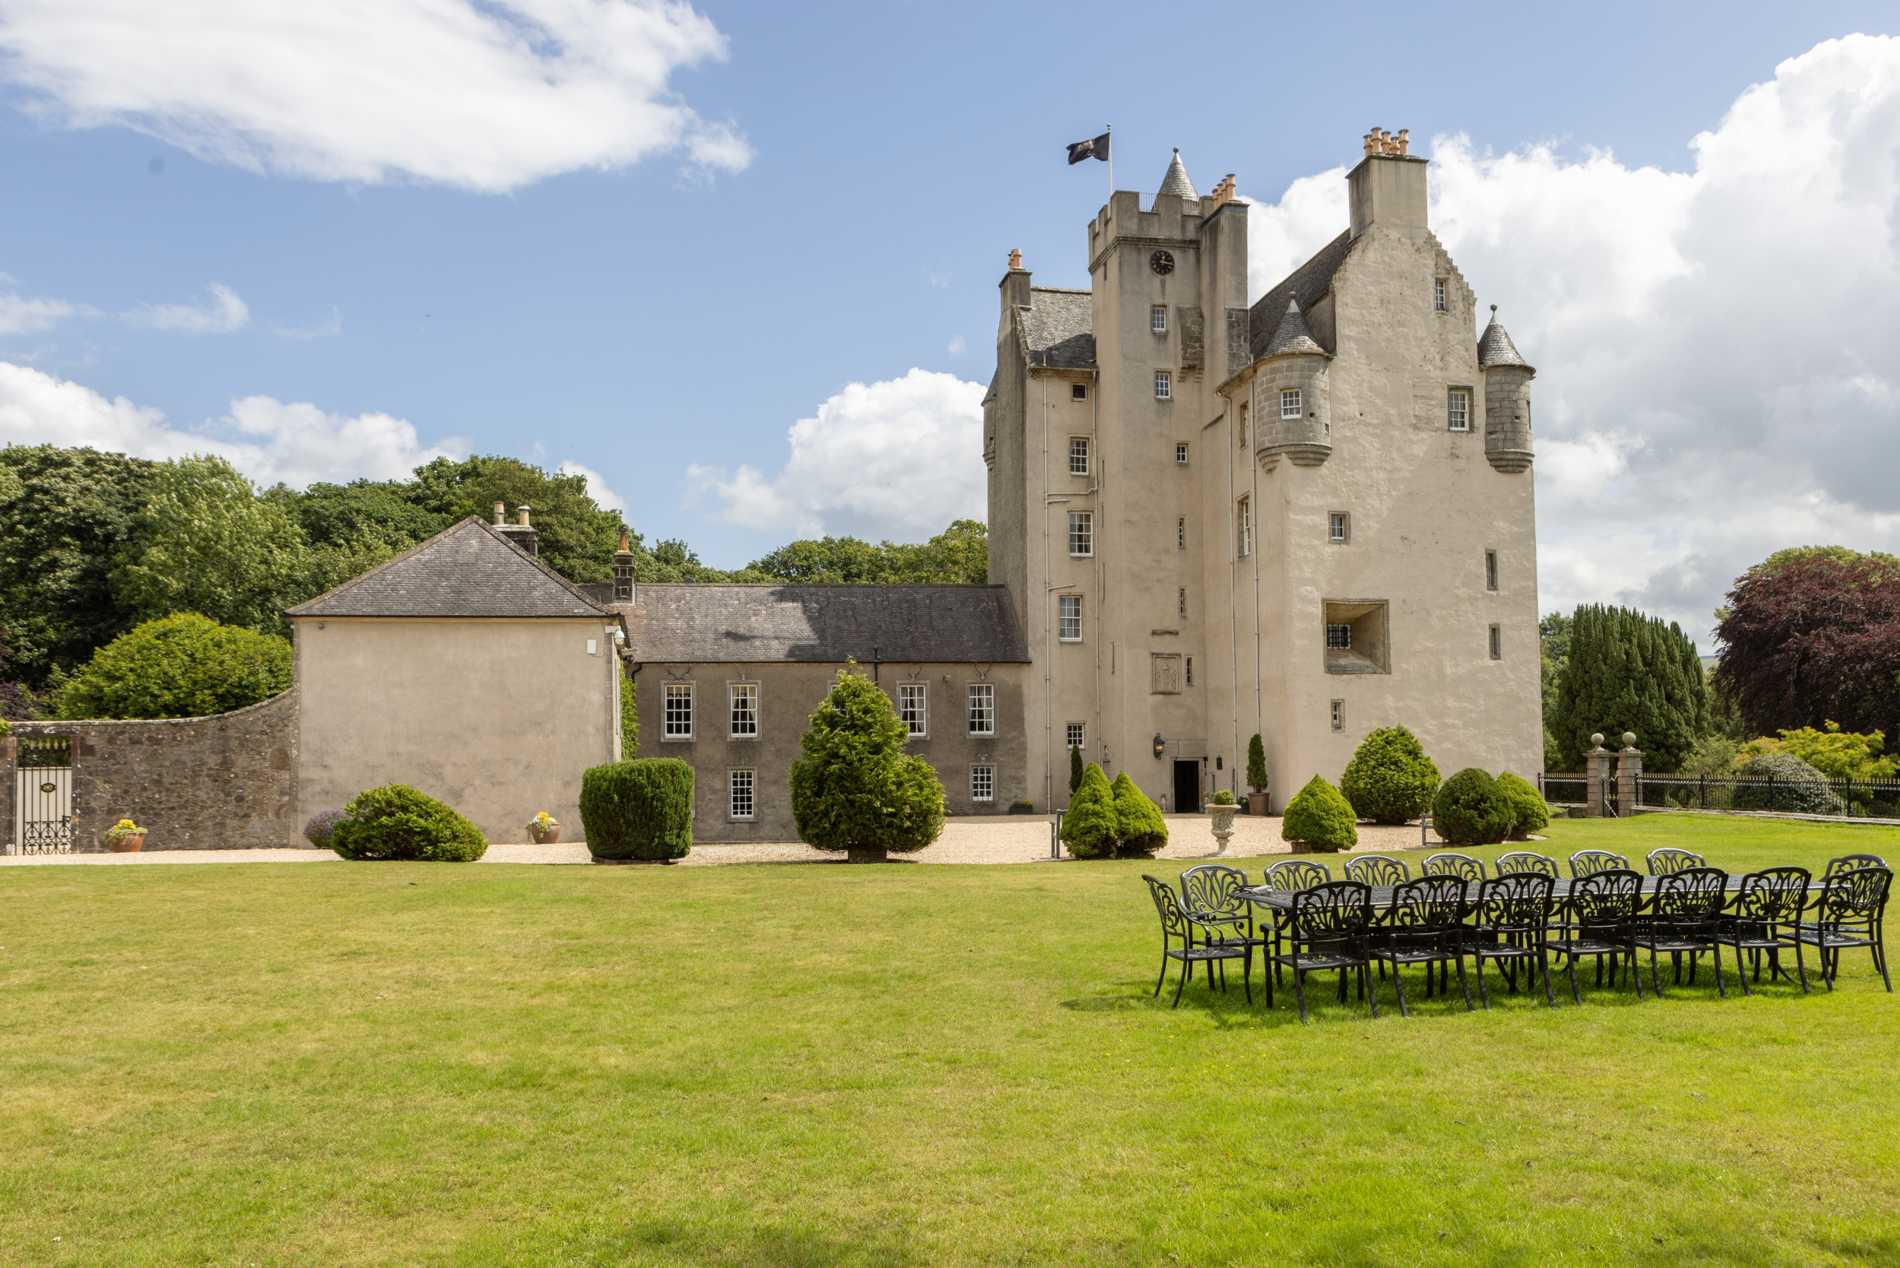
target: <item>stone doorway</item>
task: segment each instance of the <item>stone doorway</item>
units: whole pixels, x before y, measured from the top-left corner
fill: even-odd
[[[1173,763],[1173,808],[1176,813],[1197,813],[1202,810],[1201,795],[1201,763],[1199,759],[1176,759]]]

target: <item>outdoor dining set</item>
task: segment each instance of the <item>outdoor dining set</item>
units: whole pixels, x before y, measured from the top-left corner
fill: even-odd
[[[1818,878],[1801,867],[1775,867],[1737,875],[1712,867],[1696,852],[1667,846],[1646,856],[1647,875],[1613,852],[1593,849],[1571,854],[1567,878],[1554,858],[1527,850],[1500,855],[1489,875],[1481,859],[1450,852],[1429,855],[1415,879],[1406,861],[1382,854],[1350,858],[1339,881],[1322,862],[1297,858],[1270,865],[1257,886],[1237,867],[1208,863],[1183,870],[1177,890],[1153,876],[1144,876],[1161,920],[1164,958],[1153,995],[1159,996],[1171,961],[1180,965],[1173,1006],[1198,965],[1224,991],[1227,964],[1238,959],[1249,1004],[1254,953],[1261,954],[1267,1005],[1273,1005],[1275,985],[1290,973],[1302,1022],[1307,1019],[1306,977],[1313,972],[1338,972],[1338,1000],[1346,1001],[1349,977],[1376,1018],[1377,986],[1389,970],[1402,1016],[1409,1015],[1402,969],[1424,967],[1426,994],[1448,993],[1454,970],[1467,1010],[1474,1007],[1465,962],[1473,962],[1480,1003],[1489,1008],[1488,964],[1511,992],[1540,982],[1552,1007],[1551,960],[1566,972],[1573,1000],[1582,1003],[1577,964],[1590,960],[1599,987],[1626,969],[1639,999],[1644,994],[1638,952],[1647,952],[1651,991],[1663,995],[1660,959],[1668,957],[1672,981],[1694,983],[1699,960],[1710,957],[1719,995],[1728,994],[1721,956],[1728,949],[1745,994],[1766,965],[1771,979],[1795,981],[1809,991],[1808,956],[1832,991],[1843,952],[1864,948],[1891,993],[1882,925],[1893,873],[1880,856],[1856,853],[1831,860]]]

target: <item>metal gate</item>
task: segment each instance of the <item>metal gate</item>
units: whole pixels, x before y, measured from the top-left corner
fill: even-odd
[[[21,854],[59,854],[72,852],[74,841],[72,743],[71,737],[35,737],[22,737],[18,742],[16,770],[14,839]]]

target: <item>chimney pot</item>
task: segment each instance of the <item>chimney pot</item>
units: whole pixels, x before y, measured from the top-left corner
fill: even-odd
[[[1018,271],[1022,269],[1022,253],[1020,249],[1013,249],[1009,252],[1008,261],[1008,268],[1013,271]]]
[[[531,525],[530,516],[530,506],[526,504],[522,504],[517,507],[517,521],[520,526],[527,527]]]
[[[506,515],[506,508],[504,500],[497,500],[494,505],[493,518],[493,523],[498,526],[505,523]]]

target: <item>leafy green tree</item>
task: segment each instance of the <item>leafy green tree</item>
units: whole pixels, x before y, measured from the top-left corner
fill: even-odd
[[[45,686],[55,668],[71,669],[133,624],[133,615],[114,598],[110,578],[111,564],[121,550],[136,549],[142,539],[138,518],[157,463],[90,449],[37,445],[0,447],[0,592],[0,620],[6,627],[14,677],[35,691]]]
[[[1079,746],[1071,746],[1069,752],[1070,765],[1069,786],[1071,797],[1076,793],[1084,777],[1085,767]]]
[[[1317,852],[1333,852],[1348,849],[1357,844],[1357,831],[1353,809],[1342,793],[1321,776],[1316,775],[1287,803],[1282,820],[1282,836],[1284,840]]]
[[[944,819],[944,794],[934,770],[921,758],[904,753],[908,732],[887,695],[850,665],[839,672],[834,686],[812,716],[790,776],[793,812],[801,838],[818,849],[847,852],[852,862],[883,860],[887,851],[914,852],[930,844],[940,833]]]
[[[411,498],[416,506],[450,522],[472,514],[490,520],[495,501],[503,501],[511,518],[519,505],[531,506],[541,559],[575,582],[608,582],[621,524],[620,514],[600,508],[587,491],[585,476],[551,473],[517,459],[497,456],[475,456],[459,461],[441,457],[417,469]],[[643,580],[658,579],[640,574]]]
[[[1646,766],[1658,772],[1675,772],[1699,738],[1710,732],[1708,695],[1697,647],[1676,625],[1623,608],[1586,604],[1574,613],[1566,663],[1559,677],[1557,709],[1553,727],[1563,767],[1580,770],[1592,731],[1613,735],[1633,730],[1646,754]]]
[[[987,578],[987,529],[981,522],[960,519],[923,544],[885,542],[875,545],[853,536],[835,536],[794,541],[754,561],[746,571],[791,584],[982,584]]]
[[[120,604],[148,618],[176,612],[195,612],[227,624],[274,632],[284,628],[283,610],[305,596],[301,589],[310,564],[300,527],[282,505],[258,497],[249,482],[223,458],[199,455],[164,464],[154,472],[134,532],[135,545],[122,553],[111,577],[114,594]]]
[[[988,578],[988,544],[986,523],[977,520],[961,519],[952,522],[945,530],[921,544],[893,546],[886,542],[884,548],[896,554],[895,582],[909,584],[984,584]]]
[[[1439,772],[1413,733],[1402,725],[1375,729],[1362,740],[1343,775],[1340,788],[1359,818],[1387,825],[1400,825],[1420,816],[1429,806],[1439,783]]]
[[[1731,808],[1738,810],[1834,815],[1842,814],[1847,808],[1826,781],[1826,777],[1814,767],[1793,754],[1785,752],[1767,752],[1746,760],[1738,772],[1744,782],[1735,785]]]
[[[296,519],[310,548],[347,546],[370,541],[396,553],[433,535],[454,522],[454,517],[424,507],[417,502],[415,482],[408,480],[369,481],[360,479],[346,484],[319,482],[297,491],[279,483],[262,496],[282,506]]]
[[[57,682],[50,701],[53,715],[62,718],[164,718],[205,716],[260,702],[290,687],[292,680],[291,644],[282,637],[218,624],[198,614],[180,613],[146,622],[101,648],[80,671]]]
[[[1168,841],[1168,829],[1159,808],[1140,788],[1124,770],[1116,777],[1111,786],[1116,819],[1116,853],[1118,857],[1150,857]]]
[[[1246,778],[1250,790],[1256,793],[1266,791],[1268,782],[1263,742],[1260,734],[1256,733],[1249,739]]]
[[[1114,854],[1119,837],[1119,823],[1112,786],[1099,765],[1090,762],[1062,820],[1061,840],[1073,856],[1083,859],[1106,858]]]
[[[1433,803],[1433,827],[1445,842],[1456,845],[1478,845],[1502,842],[1517,823],[1517,811],[1496,780],[1489,773],[1477,768],[1468,768],[1455,774],[1440,787]]]
[[[1884,733],[1878,730],[1865,733],[1847,732],[1837,723],[1829,721],[1820,729],[1809,727],[1781,730],[1777,738],[1758,738],[1740,747],[1738,756],[1743,762],[1767,753],[1781,752],[1791,754],[1829,778],[1860,781],[1892,779],[1900,765],[1892,756],[1883,755]]]

